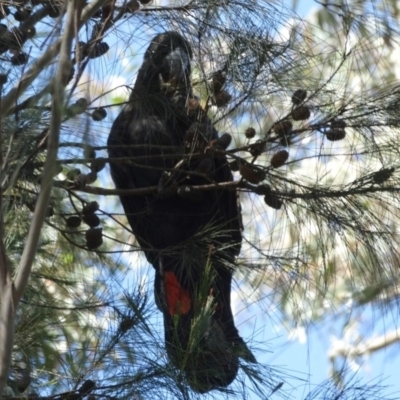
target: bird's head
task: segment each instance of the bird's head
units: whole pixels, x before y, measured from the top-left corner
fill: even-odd
[[[183,90],[184,89],[187,93],[190,88],[190,80],[192,52],[190,45],[181,35],[175,32],[166,32],[156,36],[151,42],[145,53],[143,65],[140,70],[136,84],[141,86],[146,85],[146,92],[160,92],[169,93]]]

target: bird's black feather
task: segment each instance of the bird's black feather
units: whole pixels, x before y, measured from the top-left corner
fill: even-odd
[[[158,191],[144,195],[121,195],[120,198],[129,223],[147,259],[156,270],[155,289],[157,305],[164,314],[165,336],[169,357],[175,365],[185,371],[188,380],[194,389],[203,392],[230,384],[236,376],[239,364],[238,357],[242,356],[254,362],[254,358],[240,337],[234,324],[230,302],[230,293],[234,259],[240,251],[241,235],[241,216],[235,191],[221,190],[191,192],[191,185],[228,182],[233,179],[225,156],[209,154],[203,148],[212,141],[218,139],[218,134],[209,119],[199,120],[188,112],[187,103],[193,98],[190,75],[191,46],[182,36],[174,32],[167,32],[154,37],[146,52],[128,103],[114,122],[108,141],[108,150],[111,158],[129,157],[129,162],[110,162],[112,177],[117,188],[126,189],[157,187]],[[198,323],[199,339],[196,343],[197,358],[186,353],[193,353],[194,321],[198,321],[208,299],[213,299],[213,305],[203,324]],[[176,282],[180,310],[175,309],[170,299],[175,290]],[[209,279],[205,297],[198,296],[208,271]],[[188,157],[193,149],[202,155]],[[188,139],[186,134],[192,130],[194,134]],[[207,172],[196,175],[198,170]]]

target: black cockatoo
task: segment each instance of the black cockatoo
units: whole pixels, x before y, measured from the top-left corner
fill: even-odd
[[[239,365],[239,357],[255,363],[254,357],[240,336],[234,324],[230,301],[231,284],[234,260],[240,251],[241,239],[241,217],[236,192],[225,190],[193,191],[190,186],[232,181],[232,175],[224,153],[212,151],[213,146],[219,146],[220,139],[210,120],[197,108],[190,81],[192,52],[190,44],[176,32],[166,32],[155,36],[147,49],[128,103],[114,122],[108,141],[109,158],[125,160],[110,162],[113,181],[118,189],[157,187],[156,192],[140,195],[121,195],[120,199],[133,232],[147,259],[155,268],[155,295],[157,306],[163,313],[167,352],[172,363],[184,372],[193,389],[202,392],[229,385],[236,377]]]

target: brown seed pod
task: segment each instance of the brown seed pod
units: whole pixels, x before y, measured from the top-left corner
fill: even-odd
[[[87,183],[87,179],[85,174],[79,174],[74,178],[74,182],[75,188],[79,189],[83,189],[86,185]]]
[[[87,214],[84,214],[82,218],[83,222],[92,228],[96,227],[100,225],[100,221],[99,217],[95,214],[91,213]]]
[[[106,162],[104,158],[97,158],[92,161],[90,166],[91,170],[97,173],[104,169]]]
[[[95,387],[96,387],[96,383],[94,381],[90,380],[86,380],[78,390],[79,393],[82,394],[87,395],[91,392],[92,392]]]
[[[125,7],[126,12],[133,13],[139,10],[140,8],[140,4],[138,0],[131,0],[129,1],[128,1]]]
[[[215,95],[219,93],[224,85],[226,81],[226,74],[220,71],[218,71],[214,73],[212,77],[212,88],[213,92]]]
[[[97,248],[101,246],[103,242],[102,235],[102,228],[91,228],[86,231],[85,237],[86,235],[86,244],[88,248],[92,250]]]
[[[281,150],[276,153],[275,153],[271,159],[271,166],[274,168],[278,168],[284,165],[287,160],[289,156],[289,153],[285,150]]]
[[[346,133],[344,129],[340,129],[334,128],[336,129],[331,129],[329,130],[325,133],[326,137],[329,141],[338,141],[344,139],[346,135]]]
[[[10,59],[12,65],[17,66],[23,65],[27,63],[29,56],[25,53],[22,52],[18,54],[11,57],[11,61]]]
[[[282,207],[283,203],[276,195],[271,192],[264,196],[264,202],[269,206],[274,209],[278,210]]]
[[[299,89],[295,91],[292,96],[292,102],[294,105],[298,105],[304,101],[307,96],[307,91],[303,89]]]
[[[107,117],[107,113],[106,109],[100,107],[100,108],[95,109],[92,113],[92,119],[95,121],[100,121]]]
[[[232,141],[232,136],[228,133],[224,133],[219,137],[217,141],[218,145],[222,147],[222,148],[226,150],[228,148]]]
[[[215,105],[220,108],[225,106],[231,101],[232,97],[227,91],[223,90],[222,90],[216,94],[215,97]]]
[[[267,184],[260,184],[262,185],[258,185],[254,190],[254,194],[255,193],[258,195],[269,195],[271,191],[271,187]]]
[[[299,107],[298,107],[292,111],[292,117],[294,121],[298,121],[305,120],[309,119],[311,115],[310,109],[306,106],[301,106]]]
[[[262,181],[266,178],[266,172],[246,163],[240,163],[239,166],[239,171],[242,177],[251,183],[256,184],[260,183]]]
[[[91,50],[88,56],[90,59],[94,59],[102,56],[107,53],[109,49],[109,45],[105,42],[99,42],[95,44],[95,45]]]
[[[376,172],[373,177],[374,182],[378,184],[381,184],[387,181],[392,175],[395,169],[395,168],[391,167],[393,168],[384,168]]]
[[[126,332],[134,326],[135,326],[136,322],[137,321],[135,317],[125,316],[124,316],[120,322],[118,330],[121,332]]]
[[[263,141],[260,140],[254,143],[249,146],[249,150],[250,154],[254,157],[258,157],[259,156],[265,151],[266,147],[266,143]]]
[[[86,184],[90,184],[94,183],[97,180],[98,176],[97,178],[97,173],[93,171],[89,172],[91,173],[86,174],[85,179],[86,177]]]
[[[252,127],[250,127],[246,129],[245,134],[246,138],[250,139],[255,137],[256,133],[255,129]]]
[[[278,136],[284,136],[290,134],[292,130],[293,126],[292,122],[288,120],[284,120],[276,123],[275,123],[273,127],[275,132]]]
[[[94,201],[88,203],[83,207],[82,212],[84,214],[92,214],[99,210],[99,206],[98,202]]]
[[[66,219],[66,223],[67,227],[72,228],[76,228],[80,226],[81,222],[81,218],[78,216],[72,216]]]
[[[81,98],[77,100],[75,104],[85,109],[85,111],[88,105],[88,100],[85,98]]]

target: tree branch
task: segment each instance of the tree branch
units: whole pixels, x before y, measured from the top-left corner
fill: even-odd
[[[329,352],[329,358],[332,362],[336,358],[340,356],[353,358],[361,356],[372,353],[387,347],[390,345],[400,341],[400,329],[397,329],[378,337],[371,339],[365,341],[354,345],[349,344],[344,341],[340,341],[333,346]]]
[[[332,191],[324,190],[314,190],[305,187],[303,192],[281,191],[270,189],[271,193],[278,196],[283,199],[294,199],[313,200],[329,198],[340,198],[358,195],[366,195],[374,193],[400,193],[400,187],[396,186],[390,186],[370,185],[365,187],[359,188]],[[137,188],[125,190],[117,189],[108,189],[100,187],[90,186],[86,186],[82,188],[74,188],[73,185],[68,186],[65,182],[59,181],[54,181],[54,186],[62,189],[98,195],[108,196],[113,195],[118,196],[131,195],[146,195],[155,193],[159,191],[158,186],[151,186],[143,188]],[[243,180],[238,181],[231,181],[198,185],[185,185],[194,191],[203,192],[201,191],[226,190],[236,190],[236,189],[261,195],[265,195],[268,190],[268,184],[255,185]],[[176,192],[180,186],[172,186],[166,188],[172,193]]]

